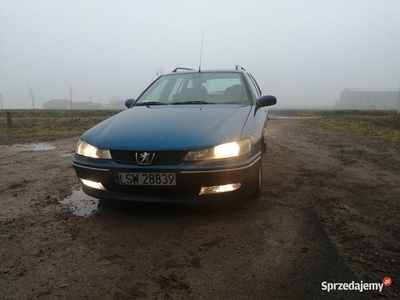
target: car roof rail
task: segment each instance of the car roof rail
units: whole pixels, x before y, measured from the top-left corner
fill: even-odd
[[[176,68],[171,72],[177,72],[179,70],[195,70],[190,68],[176,67],[178,68]]]
[[[244,71],[246,71],[246,69],[239,65],[236,65],[235,68],[235,70],[239,70],[240,69]]]

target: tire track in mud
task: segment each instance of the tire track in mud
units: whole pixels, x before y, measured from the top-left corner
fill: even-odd
[[[270,168],[273,175],[266,180],[272,185],[271,194],[274,201],[300,207],[312,208],[320,215],[321,221],[330,237],[360,279],[372,282],[381,282],[386,275],[397,281],[400,270],[400,221],[397,217],[400,213],[400,145],[354,139],[332,134],[326,131],[310,127],[302,123],[288,120],[275,120],[270,123],[269,142],[272,152],[265,164],[265,168]],[[400,288],[394,285],[381,296],[394,299],[400,295]]]

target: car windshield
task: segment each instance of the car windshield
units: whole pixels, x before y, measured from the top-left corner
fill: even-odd
[[[162,76],[148,88],[138,100],[135,105],[152,105],[152,103],[163,104],[180,104],[184,105],[197,104],[243,104],[248,103],[249,99],[241,73],[219,72],[205,72],[203,73],[179,73]]]

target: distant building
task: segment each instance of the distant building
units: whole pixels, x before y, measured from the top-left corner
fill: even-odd
[[[73,102],[73,109],[83,110],[90,109],[103,109],[103,105],[102,103],[84,102]]]
[[[104,105],[104,109],[118,110],[122,110],[126,109],[125,102],[124,100],[117,100],[115,101],[114,101]]]
[[[43,109],[71,109],[71,102],[70,100],[62,99],[52,99],[43,104]],[[85,102],[72,102],[72,108],[75,109],[81,110],[92,109],[103,109],[103,104],[101,103]]]
[[[53,99],[49,101],[48,101],[43,104],[43,109],[70,109],[71,107],[71,102],[70,100],[60,99]]]
[[[368,88],[346,88],[341,92],[339,101],[336,101],[335,105],[337,109],[368,109],[391,110],[397,110],[399,106],[399,88],[378,88],[374,89]]]

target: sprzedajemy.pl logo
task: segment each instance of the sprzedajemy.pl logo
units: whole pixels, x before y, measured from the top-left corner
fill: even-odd
[[[325,281],[321,283],[321,290],[329,292],[334,291],[357,291],[361,292],[366,291],[375,291],[382,292],[383,286],[388,287],[392,284],[392,280],[390,277],[387,277],[383,278],[382,283],[372,283],[362,282],[364,281],[357,282],[353,281],[348,283],[330,283]]]

